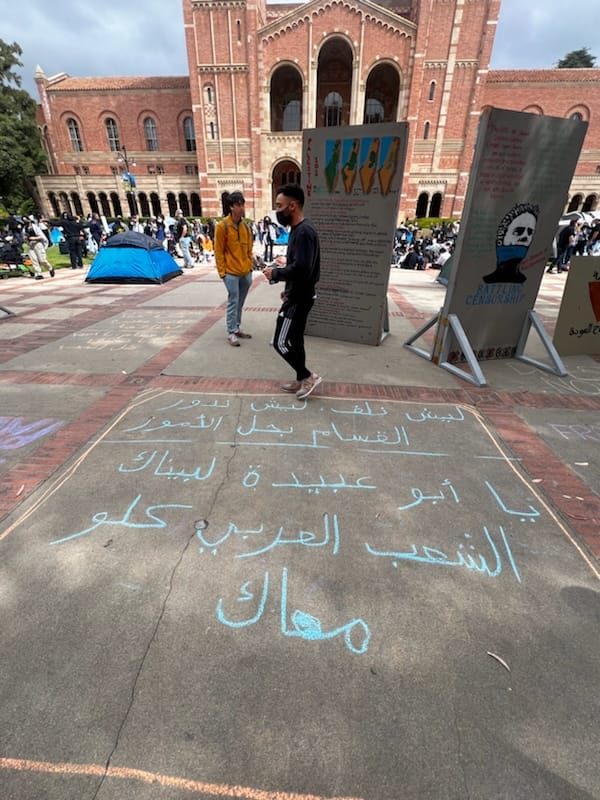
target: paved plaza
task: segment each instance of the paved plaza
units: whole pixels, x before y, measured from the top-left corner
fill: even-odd
[[[0,799],[5,800],[596,800],[600,797],[600,357],[568,356],[564,379],[514,359],[482,364],[489,385],[478,388],[408,351],[403,344],[441,308],[445,292],[433,273],[392,269],[388,294],[390,333],[379,348],[307,337],[308,366],[324,377],[319,393],[303,402],[278,390],[294,376],[270,346],[280,290],[255,273],[242,324],[254,337],[235,349],[225,342],[225,291],[213,267],[200,266],[163,285],[86,285],[81,271],[59,270],[54,279],[0,281],[0,305],[13,313],[0,319]],[[545,274],[535,309],[552,333],[566,276]],[[541,359],[542,347],[532,332],[527,352]]]

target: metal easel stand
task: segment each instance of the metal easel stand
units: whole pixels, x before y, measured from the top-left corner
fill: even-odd
[[[568,373],[543,324],[537,313],[533,310],[529,310],[527,318],[523,326],[515,354],[515,358],[524,362],[535,366],[543,370],[557,375],[564,378]],[[548,364],[532,358],[523,354],[532,325],[538,334],[543,345],[547,352],[552,363]]]
[[[0,306],[0,311],[4,312],[6,315],[7,316],[13,316],[16,314],[3,306]]]
[[[432,359],[432,353],[429,351],[415,345],[414,344],[425,332],[439,322],[441,314],[441,310],[423,326],[416,331],[403,345],[406,349],[410,350],[421,357],[431,361]]]
[[[380,337],[380,342],[381,344],[390,333],[389,318],[389,312],[387,296],[386,295],[384,308],[383,310],[382,329]]]
[[[449,372],[480,387],[485,386],[487,382],[460,321],[456,314],[448,314],[446,321],[441,320],[441,310],[412,336],[405,342],[404,347],[424,358],[433,361]],[[416,346],[413,343],[432,326],[440,321],[445,326],[440,335],[443,339],[439,359],[435,360],[432,353]],[[470,369],[471,373],[447,361],[451,338],[449,332],[453,334],[457,341]]]

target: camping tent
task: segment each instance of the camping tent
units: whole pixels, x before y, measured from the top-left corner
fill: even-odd
[[[160,242],[142,233],[129,231],[111,236],[100,250],[92,263],[86,278],[86,282],[105,283],[162,283],[182,273],[175,260],[164,249]]]

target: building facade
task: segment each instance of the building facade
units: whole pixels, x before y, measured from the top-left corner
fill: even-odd
[[[501,0],[314,0],[304,3],[270,5],[263,0],[182,0],[189,77],[125,78],[74,78],[64,74],[47,78],[39,68],[35,78],[40,94],[39,123],[49,162],[49,174],[37,178],[45,215],[56,215],[67,209],[83,215],[95,210],[107,216],[173,214],[178,207],[191,216],[220,216],[222,191],[241,188],[247,199],[247,215],[258,219],[273,207],[275,189],[283,183],[301,181],[301,139],[305,128],[408,120],[410,130],[399,216],[461,216],[480,114],[487,105],[565,117],[576,115],[591,123],[566,207],[594,209],[600,192],[600,129],[593,116],[600,107],[600,70],[489,71],[489,65]]]

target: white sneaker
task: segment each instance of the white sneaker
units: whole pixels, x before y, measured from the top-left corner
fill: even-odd
[[[239,347],[240,345],[239,339],[235,333],[234,333],[227,335],[227,340],[230,345],[235,347]]]
[[[302,381],[300,388],[296,393],[296,397],[301,400],[306,398],[319,386],[323,378],[314,373],[312,373],[310,377]]]

